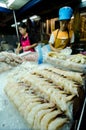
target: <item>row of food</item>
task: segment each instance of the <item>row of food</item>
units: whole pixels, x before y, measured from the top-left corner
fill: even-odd
[[[46,59],[46,62],[52,64],[57,67],[63,69],[75,71],[86,73],[86,55],[80,54],[70,55],[66,55],[61,53],[53,52],[49,52]]]
[[[84,90],[83,85],[84,87],[84,81],[85,77],[84,77],[83,73],[80,73],[62,70],[58,69],[54,67],[49,66],[42,68],[36,65],[32,66],[32,68],[30,64],[22,63],[24,64],[14,69],[8,77],[8,82],[5,88],[5,91],[9,98],[14,104],[18,110],[26,120],[29,127],[30,128],[34,130],[66,130],[64,129],[70,130],[71,128],[72,123],[74,120],[74,110],[75,112],[75,116],[77,112],[80,105],[81,105],[81,101],[83,101]],[[74,102],[78,100],[79,101],[80,101],[77,108],[77,106],[78,105],[74,106]],[[22,73],[23,74],[18,74],[20,69],[21,66]],[[25,64],[26,65],[28,66],[25,67]],[[22,68],[23,65],[24,67]],[[74,108],[75,106],[75,110]]]

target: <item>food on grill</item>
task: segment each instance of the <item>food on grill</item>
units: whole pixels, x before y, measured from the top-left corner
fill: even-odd
[[[22,74],[19,74],[19,71],[14,69],[12,72],[12,77],[11,75],[9,79],[8,77],[8,83],[6,84],[5,91],[9,98],[14,104],[18,110],[27,122],[29,127],[30,128],[34,130],[58,130],[60,129],[65,130],[67,126],[70,130],[71,128],[71,122],[73,121],[73,117],[75,117],[76,116],[81,105],[84,93],[84,89],[83,87],[84,83],[83,81],[85,77],[84,77],[83,73],[79,73],[68,71],[62,70],[52,67],[45,67],[41,69],[35,67],[30,69],[26,69],[25,65],[25,71],[24,68]],[[32,66],[28,66],[26,67],[30,67]],[[16,76],[16,74],[18,74],[18,75]],[[76,77],[77,75],[77,79]]]
[[[52,65],[61,69],[70,70],[78,72],[86,73],[86,55],[81,54],[69,55],[69,56],[64,54],[53,52],[49,52],[45,60],[46,62],[52,64]]]
[[[65,60],[66,59],[66,55],[60,53],[54,52],[49,52],[48,55],[49,57],[61,59]]]
[[[67,121],[68,119],[67,118],[63,118],[59,117],[60,118],[57,118],[49,124],[48,130],[59,130],[59,128],[63,126]]]
[[[16,55],[17,54],[7,52],[5,51],[1,52],[0,53],[0,73],[11,69],[14,67],[15,67],[23,62],[22,58],[21,57]]]
[[[70,58],[67,59],[67,61],[70,61],[81,64],[86,64],[86,56],[82,54],[79,54],[75,55],[71,55]]]

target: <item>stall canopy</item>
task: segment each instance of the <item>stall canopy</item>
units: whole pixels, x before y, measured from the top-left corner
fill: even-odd
[[[1,3],[3,7],[5,7],[9,9],[14,9],[15,10],[19,9],[26,4],[26,3],[32,1],[30,0],[0,0],[0,4]]]
[[[53,0],[12,0],[11,4],[9,1],[11,0],[0,0],[0,27],[2,27],[0,28],[9,26],[14,23],[13,10],[14,10],[16,15],[17,21],[21,21],[21,20],[26,18],[35,14],[40,16],[41,18],[45,19],[55,17],[59,16],[58,15],[58,9],[63,6],[67,5],[72,7],[73,9],[80,5],[81,0],[63,0],[59,1],[55,0],[51,1]],[[86,7],[86,3],[84,6]],[[3,4],[3,8],[2,6]]]
[[[28,9],[35,5],[42,0],[10,0],[12,1],[8,0],[0,0],[0,28],[2,29],[0,29],[2,33],[4,30],[8,30],[9,27],[10,29],[11,24],[15,23],[14,22],[14,11],[16,15],[15,16],[17,16],[18,20],[18,21],[22,19],[20,18],[19,20],[20,15],[22,15],[22,11],[23,12]]]

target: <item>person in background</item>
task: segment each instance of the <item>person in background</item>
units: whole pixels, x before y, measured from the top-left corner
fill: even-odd
[[[59,9],[59,16],[60,28],[55,30],[56,31],[53,31],[50,37],[49,42],[51,50],[56,52],[60,52],[60,51],[68,46],[71,46],[71,43],[74,43],[74,34],[73,30],[69,30],[69,23],[73,13],[73,11],[71,7],[66,6]]]
[[[22,52],[31,51],[33,52],[34,51],[34,47],[36,47],[37,43],[35,43],[31,45],[30,38],[29,37],[29,33],[27,27],[28,26],[24,23],[22,21],[18,27],[19,31],[19,32],[21,36],[20,39],[20,43],[19,43],[17,48],[16,51],[17,54],[21,52],[22,49],[24,51]]]

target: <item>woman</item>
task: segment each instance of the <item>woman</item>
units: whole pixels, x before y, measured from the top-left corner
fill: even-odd
[[[26,24],[22,22],[22,24],[21,22],[18,28],[21,35],[20,40],[20,45],[19,43],[16,51],[18,53],[22,50],[24,51],[22,52],[30,51],[34,51],[34,47],[38,44],[35,43],[31,45],[30,38],[29,37],[28,30]]]
[[[50,37],[49,43],[52,51],[54,51],[58,52],[63,49],[67,47],[68,45],[69,47],[71,43],[74,43],[74,32],[71,30],[69,30],[69,24],[73,11],[71,8],[72,7],[62,7],[61,9],[60,7],[59,14],[60,28],[61,29],[55,29],[57,30],[53,31]]]

